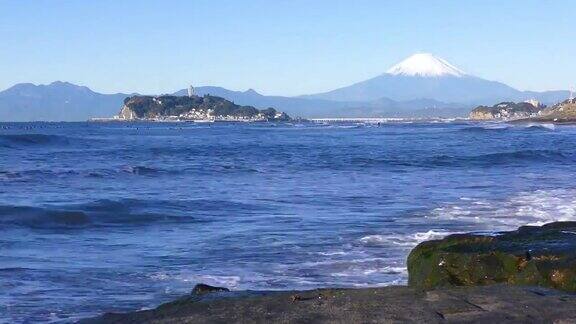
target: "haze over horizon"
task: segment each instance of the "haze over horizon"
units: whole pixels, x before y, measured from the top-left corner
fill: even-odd
[[[55,1],[16,2],[0,1],[0,37],[5,45],[0,54],[0,90],[25,82],[44,84],[59,80],[87,86],[101,93],[170,93],[190,84],[219,86],[236,90],[256,89],[259,93],[291,96],[328,91],[380,75],[405,58],[417,52],[430,52],[469,74],[505,83],[518,89],[539,91],[565,89],[575,84],[576,65],[570,63],[576,51],[576,45],[570,41],[576,34],[569,22],[576,5],[568,1],[524,1],[468,3],[444,1],[432,5],[422,1],[412,1],[406,4],[367,1],[360,3],[321,1],[310,3],[299,1],[281,2],[249,1],[244,3],[199,1],[193,3],[174,1],[167,6],[159,2],[101,1],[94,3]]]

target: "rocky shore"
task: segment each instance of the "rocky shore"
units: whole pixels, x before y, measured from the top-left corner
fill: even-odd
[[[576,123],[576,99],[568,99],[563,102],[546,109],[542,111],[541,115],[536,117],[520,121],[537,122],[564,123]]]
[[[509,121],[517,123],[528,123],[532,122],[547,123],[576,123],[576,99],[568,99],[553,106],[547,107],[535,101],[523,102],[519,103],[507,102],[500,103],[491,107],[483,106],[479,106],[470,112],[469,117],[471,120],[486,121]]]
[[[96,318],[84,320],[80,323],[265,323],[273,322],[298,323],[326,322],[333,323],[388,323],[393,322],[438,323],[488,322],[501,323],[576,323],[576,222],[558,222],[540,226],[524,226],[515,231],[498,233],[493,235],[469,234],[452,235],[442,239],[421,243],[408,256],[409,285],[359,289],[321,289],[309,291],[269,292],[231,292],[224,288],[197,285],[190,295],[150,310],[121,314],[108,313]]]
[[[469,115],[469,118],[473,120],[509,120],[529,118],[538,116],[545,107],[537,102],[522,102],[518,103],[510,102],[502,102],[490,107],[486,106],[479,106],[472,110]]]

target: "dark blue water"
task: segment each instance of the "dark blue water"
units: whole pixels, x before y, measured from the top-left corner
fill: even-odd
[[[406,283],[405,259],[410,249],[420,241],[460,231],[489,231],[511,229],[524,224],[576,218],[576,128],[569,126],[519,126],[457,122],[425,123],[347,124],[196,124],[52,123],[0,124],[0,322],[67,321],[108,311],[127,311],[154,306],[188,292],[198,281],[238,289],[307,289],[321,286],[344,287],[377,286]]]

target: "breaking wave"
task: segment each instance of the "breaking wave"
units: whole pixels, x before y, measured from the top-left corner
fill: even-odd
[[[435,208],[428,217],[433,220],[439,220],[462,223],[474,224],[475,228],[490,230],[512,230],[524,225],[542,225],[546,223],[557,221],[576,221],[576,189],[556,189],[554,190],[538,190],[531,192],[522,192],[503,200],[494,200],[463,198],[458,202]]]
[[[512,126],[511,125],[498,123],[499,124],[489,124],[481,126],[474,126],[462,128],[457,131],[464,132],[469,132],[473,133],[478,132],[478,133],[491,132],[500,132],[508,130],[512,128]]]
[[[502,123],[489,123],[487,124],[471,126],[459,129],[460,132],[480,133],[489,132],[495,132],[518,131],[524,131],[528,130],[541,131],[552,131],[556,130],[556,126],[554,124],[542,123],[513,124]]]
[[[406,234],[402,235],[401,234],[387,235],[370,235],[362,237],[359,241],[364,245],[369,246],[390,246],[413,247],[422,242],[429,240],[439,239],[448,235],[456,233],[440,229],[434,229],[424,232],[418,232],[410,234]]]
[[[524,128],[530,130],[537,130],[554,131],[556,128],[557,127],[553,124],[540,123],[536,124],[535,123],[531,123],[529,124],[523,125]]]

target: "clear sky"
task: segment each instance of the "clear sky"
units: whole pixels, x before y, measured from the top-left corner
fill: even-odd
[[[566,89],[576,84],[576,0],[524,0],[433,1],[241,0],[152,1],[108,0],[86,1],[40,0],[0,0],[0,90],[21,82],[46,83],[59,80],[85,85],[103,93],[120,92],[163,93],[185,88],[188,84],[221,86],[235,90],[255,89],[263,94],[296,95],[330,90],[381,74],[394,64],[415,52],[431,52],[467,72],[485,78],[504,82],[522,90]]]

